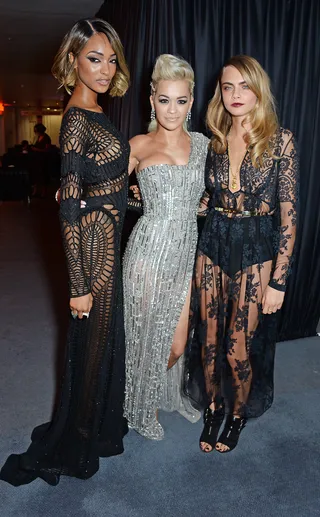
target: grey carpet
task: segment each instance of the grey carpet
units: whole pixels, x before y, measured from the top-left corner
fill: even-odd
[[[228,455],[202,454],[197,447],[202,423],[190,424],[177,414],[160,413],[160,420],[165,429],[166,436],[162,442],[150,442],[131,431],[125,439],[125,453],[119,457],[101,460],[100,471],[91,480],[83,481],[62,477],[58,487],[47,486],[41,479],[18,489],[0,481],[0,517],[7,517],[203,517],[308,517],[320,515],[320,337],[278,344],[276,359],[276,388],[274,405],[263,417],[250,423],[244,431],[238,448]],[[0,324],[0,465],[10,452],[23,452],[29,444],[30,434],[34,426],[48,420],[53,399],[55,371],[57,367],[56,344],[63,341],[68,306],[65,285],[66,276],[54,203],[39,201],[29,210],[21,203],[4,204],[0,205],[0,273],[1,277]]]

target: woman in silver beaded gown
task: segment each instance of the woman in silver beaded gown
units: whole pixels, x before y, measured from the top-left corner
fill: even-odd
[[[129,425],[142,435],[151,439],[162,439],[164,430],[157,420],[157,412],[159,408],[170,411],[177,410],[191,421],[196,421],[200,415],[183,396],[181,386],[183,366],[183,354],[187,338],[190,292],[197,240],[197,214],[200,199],[204,190],[204,171],[208,144],[208,140],[203,134],[186,132],[186,126],[193,100],[192,94],[194,83],[193,70],[187,62],[172,55],[161,55],[157,61],[153,72],[151,87],[152,122],[147,135],[139,135],[131,140],[130,169],[136,168],[144,210],[130,237],[124,259],[124,301],[126,344],[126,385],[125,414]]]

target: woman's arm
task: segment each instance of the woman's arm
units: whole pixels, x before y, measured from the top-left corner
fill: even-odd
[[[140,160],[141,149],[145,143],[145,139],[146,135],[138,135],[129,140],[130,148],[129,166],[128,170],[129,176],[134,170],[138,171],[137,170]],[[129,188],[133,193],[136,198],[128,197],[128,209],[137,212],[141,215],[143,211],[140,193],[138,186],[134,185]]]
[[[146,135],[138,135],[132,138],[131,138],[129,142],[130,146],[130,150],[129,165],[128,171],[129,175],[136,169],[140,161],[143,148],[146,144]]]
[[[294,138],[291,132],[286,132],[288,133],[279,164],[278,189],[278,197],[280,205],[280,219],[281,221],[279,229],[279,248],[274,273],[269,285],[274,288],[284,292],[286,288],[288,278],[291,271],[291,267],[296,234],[298,197],[299,183],[299,167],[297,154],[297,150]]]
[[[210,197],[209,193],[205,190],[200,201],[199,207],[198,210],[198,217],[204,217],[208,214],[209,208],[208,209],[208,204]]]
[[[208,204],[211,196],[207,190],[205,190],[200,201],[199,207],[198,210],[198,217],[206,217],[209,211]],[[208,150],[205,167],[204,176],[206,178],[211,177],[209,178],[213,178],[213,168],[212,151],[210,147]]]
[[[63,243],[66,256],[69,275],[69,283],[70,297],[73,299],[83,297],[90,293],[90,286],[87,284],[83,268],[81,244],[80,207],[80,202],[82,186],[85,170],[85,160],[86,144],[89,134],[88,124],[84,112],[73,109],[68,111],[62,125],[60,138],[61,160],[60,208],[59,213]]]
[[[285,140],[279,163],[278,188],[278,197],[280,208],[279,247],[274,272],[263,298],[263,313],[272,312],[281,308],[283,301],[289,275],[290,275],[296,234],[299,185],[299,167],[296,144],[292,132],[286,131],[284,136]]]

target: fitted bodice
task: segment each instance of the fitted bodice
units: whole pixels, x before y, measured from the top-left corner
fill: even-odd
[[[96,239],[101,239],[103,230],[111,233],[106,222],[111,225],[114,236],[115,226],[120,233],[127,205],[127,199],[129,144],[103,113],[98,113],[77,107],[71,107],[65,114],[62,121],[60,136],[61,164],[61,191],[60,218],[64,245],[68,263],[71,296],[82,296],[93,291],[84,273],[85,266],[89,266],[90,276],[92,272],[93,261],[98,255],[98,247],[102,253],[103,245]],[[81,208],[81,196],[86,199],[86,209]],[[85,249],[89,251],[90,260],[84,261]],[[119,247],[118,242],[114,244],[114,251]],[[84,228],[84,224],[89,225],[90,231]],[[95,227],[93,221],[99,221]],[[109,249],[111,240],[109,235]],[[98,264],[103,264],[104,260]]]
[[[185,165],[179,165],[157,164],[143,168],[137,176],[144,207],[144,217],[161,220],[170,219],[194,219],[197,214],[199,204],[199,200],[204,190],[204,169],[207,153],[208,139],[203,135],[199,133],[191,133],[191,149],[188,163]]]
[[[228,151],[218,154],[210,147],[205,176],[206,188],[211,198],[209,206],[231,209],[237,211],[256,211],[262,214],[274,212],[280,197],[291,204],[296,187],[296,182],[293,159],[292,135],[290,131],[280,128],[271,141],[274,157],[270,157],[266,151],[263,157],[263,165],[257,167],[253,165],[249,150],[245,155],[240,167],[240,189],[233,193],[229,188],[229,162]]]

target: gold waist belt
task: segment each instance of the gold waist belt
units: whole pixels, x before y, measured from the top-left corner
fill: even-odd
[[[268,215],[268,213],[261,213],[257,210],[249,211],[239,211],[232,209],[225,208],[219,207],[214,207],[214,210],[220,212],[228,214],[232,214],[237,216],[248,217],[257,216],[261,216]]]

